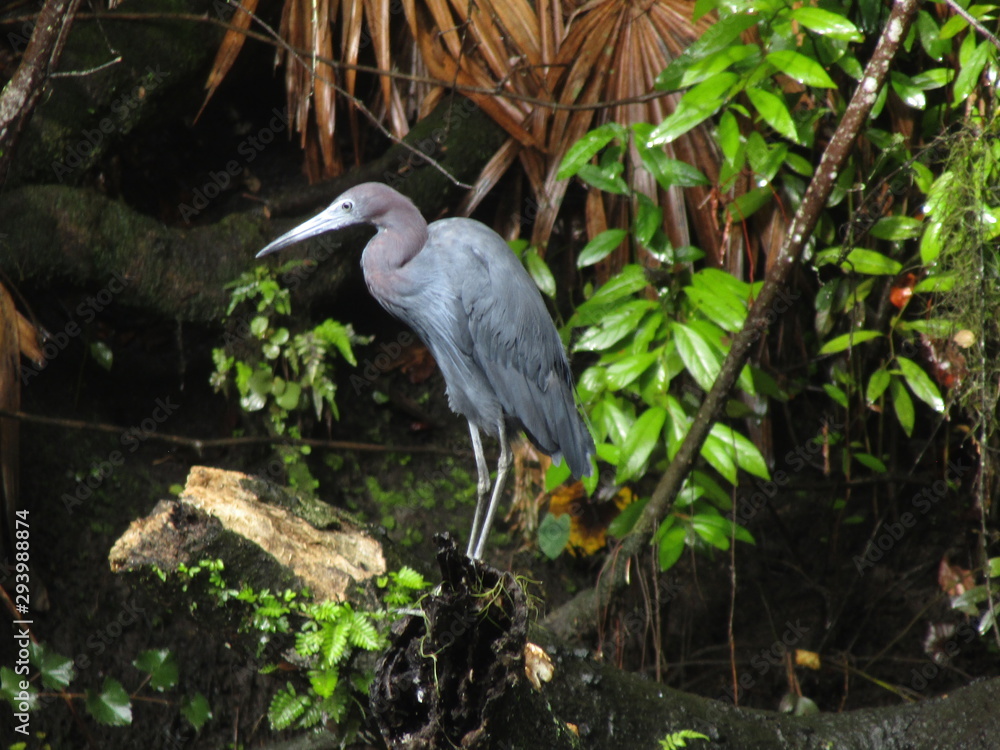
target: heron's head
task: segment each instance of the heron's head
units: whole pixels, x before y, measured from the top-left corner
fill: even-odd
[[[364,183],[348,190],[333,201],[330,206],[315,216],[277,238],[261,250],[256,257],[260,258],[296,243],[324,233],[363,223],[380,224],[381,217],[399,201],[409,203],[408,199],[386,185],[379,183]]]

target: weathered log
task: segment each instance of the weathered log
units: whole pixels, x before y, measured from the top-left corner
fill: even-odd
[[[386,572],[386,562],[380,544],[347,518],[324,504],[309,503],[260,477],[194,465],[184,490],[177,499],[160,501],[149,516],[135,521],[110,550],[109,559],[113,572],[137,571],[154,565],[165,571],[175,571],[181,563],[191,566],[204,559],[222,559],[229,568],[236,568],[241,579],[256,587],[280,590],[289,586],[310,588],[318,600],[346,601],[356,586]]]

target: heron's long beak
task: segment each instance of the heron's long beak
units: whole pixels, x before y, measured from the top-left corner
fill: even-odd
[[[354,224],[357,220],[339,210],[339,204],[334,204],[310,219],[272,241],[257,254],[255,258],[260,258],[296,243],[318,235]]]

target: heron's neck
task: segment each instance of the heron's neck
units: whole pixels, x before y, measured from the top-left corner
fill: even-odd
[[[378,232],[367,245],[363,254],[362,263],[366,273],[378,274],[395,271],[403,267],[419,253],[428,241],[428,225],[416,208],[412,206],[412,210],[395,210],[396,214],[391,221],[375,224]]]

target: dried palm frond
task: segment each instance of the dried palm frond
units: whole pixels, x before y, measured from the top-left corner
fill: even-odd
[[[555,175],[566,150],[590,129],[608,121],[658,123],[674,110],[678,95],[670,93],[643,100],[654,88],[656,76],[710,25],[711,19],[690,22],[692,3],[676,0],[593,0],[565,15],[562,6],[545,1],[532,6],[524,0],[481,0],[473,5],[464,0],[411,0],[403,6],[429,69],[444,84],[492,90],[497,94],[468,93],[513,139],[486,167],[473,194],[462,207],[468,212],[518,157],[532,189],[537,209],[531,242],[543,249],[550,235],[568,183]],[[698,240],[713,258],[718,255],[720,236],[706,187],[689,189],[686,197],[678,187],[663,191],[648,172],[638,168],[639,156],[633,148],[627,157],[633,186],[663,208],[667,233],[676,246],[690,243],[687,216],[691,215]],[[669,146],[668,155],[694,164],[712,180],[717,174],[717,153],[706,130],[701,126]],[[611,212],[616,223],[627,223],[630,207],[612,198],[600,212],[594,199],[588,201],[588,235],[605,229],[605,214]],[[603,108],[602,102],[620,102]]]
[[[487,165],[463,207],[468,212],[518,160],[532,191],[534,221],[531,242],[544,251],[568,185],[555,176],[568,147],[593,127],[612,120],[628,125],[638,122],[658,123],[673,111],[679,96],[673,92],[650,98],[658,74],[711,25],[711,18],[691,22],[691,0],[591,0],[580,5],[543,0],[401,0],[407,27],[421,54],[409,64],[416,73],[422,65],[441,86],[433,93],[409,83],[408,95],[421,94],[434,101],[444,88],[457,88],[473,100],[512,137]],[[343,168],[335,143],[337,90],[354,97],[361,41],[370,39],[379,71],[393,71],[390,0],[284,0],[280,33],[286,45],[277,54],[285,64],[289,109],[306,152],[319,155],[310,176],[330,176]],[[629,182],[663,209],[665,228],[674,245],[690,244],[692,235],[717,263],[723,242],[708,188],[664,189],[642,168],[634,147],[627,156]],[[717,174],[717,153],[704,125],[667,146],[668,155],[695,165],[713,182]],[[406,134],[408,108],[397,78],[388,74],[379,76],[380,110],[396,137]],[[608,220],[617,225],[627,224],[633,207],[617,198],[595,196],[588,200],[587,234],[601,231]],[[227,69],[238,45],[227,33],[209,86]],[[331,62],[339,57],[345,68],[341,75]],[[335,43],[332,23],[339,25],[339,42]],[[352,127],[357,145],[355,113],[352,108]]]

